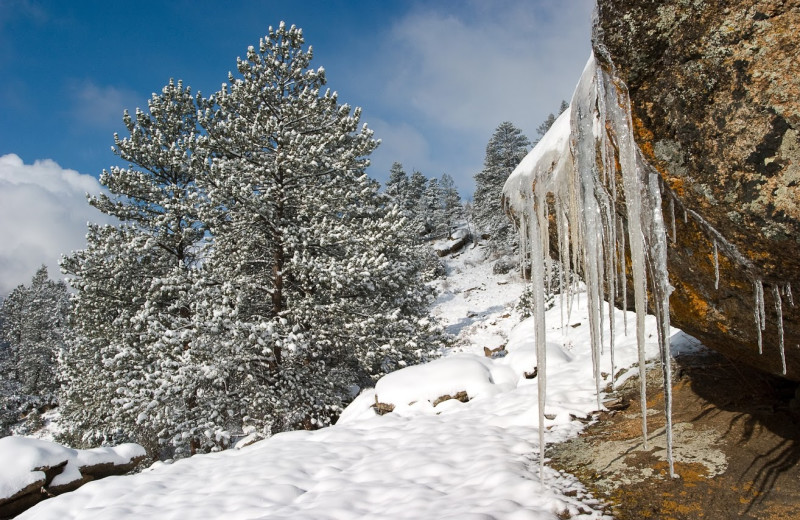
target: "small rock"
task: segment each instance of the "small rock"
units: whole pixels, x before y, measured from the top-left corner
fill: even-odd
[[[435,408],[439,404],[443,402],[451,399],[455,399],[461,402],[465,403],[469,401],[468,395],[466,391],[461,391],[452,396],[450,395],[445,395],[441,396],[435,400],[432,404]]]

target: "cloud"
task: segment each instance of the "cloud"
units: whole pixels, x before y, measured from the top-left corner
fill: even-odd
[[[570,96],[580,74],[582,65],[589,56],[589,2],[491,3],[491,10],[482,2],[459,16],[436,10],[436,4],[410,13],[394,26],[390,44],[394,51],[388,92],[391,97],[406,97],[413,108],[430,119],[452,128],[462,130],[484,130],[505,120],[516,120],[522,125],[538,111],[547,113],[557,109],[559,100]]]
[[[27,284],[40,265],[46,264],[51,278],[60,278],[58,263],[61,254],[85,247],[86,221],[107,222],[108,218],[87,203],[86,194],[98,195],[101,191],[101,186],[95,178],[69,169],[64,169],[52,160],[37,160],[32,165],[24,164],[21,158],[14,154],[0,155],[0,244],[0,295],[5,295],[22,282]]]
[[[371,73],[370,88],[375,92],[370,111],[388,120],[395,120],[382,114],[394,114],[413,134],[426,140],[428,155],[423,164],[439,165],[440,171],[421,170],[431,177],[446,171],[454,177],[463,194],[473,188],[472,176],[481,169],[486,145],[495,128],[503,121],[511,121],[533,140],[537,126],[552,112],[557,112],[561,99],[569,100],[590,52],[592,0],[531,2],[515,0],[488,2],[477,1],[458,4],[459,9],[449,9],[448,1],[420,3],[395,21],[375,57],[367,64]],[[393,159],[404,163],[408,161],[398,143],[392,147],[399,152]],[[377,135],[387,141],[386,131],[369,119]]]
[[[111,86],[100,86],[89,80],[72,80],[67,83],[67,93],[71,103],[71,107],[69,111],[71,117],[86,126],[103,129],[113,129],[122,126],[122,116],[125,109],[133,113],[136,107],[146,105],[145,101],[141,95],[130,89]]]
[[[404,122],[400,122],[393,124],[376,117],[366,118],[369,122],[369,126],[375,133],[376,138],[381,139],[381,144],[375,152],[370,156],[372,176],[382,182],[387,181],[389,171],[393,163],[397,161],[399,157],[403,157],[403,165],[409,174],[415,169],[428,172],[432,166],[428,143],[424,136],[414,127]]]

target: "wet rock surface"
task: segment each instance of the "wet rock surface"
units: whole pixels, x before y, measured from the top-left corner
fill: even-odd
[[[636,140],[646,158],[662,177],[664,218],[670,231],[669,267],[671,284],[675,287],[670,303],[673,323],[729,357],[779,375],[783,372],[779,346],[782,331],[784,337],[787,378],[800,381],[800,303],[791,305],[790,287],[800,295],[800,62],[800,0],[745,0],[733,3],[684,0],[600,0],[599,27],[595,51],[601,61],[609,56],[616,68],[615,74],[629,86]],[[763,354],[759,354],[754,292],[757,280],[763,280],[765,320]],[[720,273],[716,284],[715,263]]]
[[[762,519],[800,518],[800,419],[795,402],[798,384],[734,362],[713,351],[707,350],[677,357],[675,363],[673,416],[675,441],[675,469],[680,478],[668,479],[665,457],[663,397],[658,368],[650,370],[648,388],[648,425],[650,437],[648,450],[642,445],[638,379],[631,379],[608,399],[631,404],[624,409],[602,412],[580,437],[548,449],[547,454],[555,468],[575,474],[596,497],[607,502],[607,512],[619,520],[648,518],[661,519],[721,519],[725,518]]]

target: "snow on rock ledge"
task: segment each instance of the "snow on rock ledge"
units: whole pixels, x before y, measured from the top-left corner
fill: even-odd
[[[603,332],[604,320],[613,323],[613,302],[619,299],[627,309],[627,280],[631,278],[636,314],[636,333],[639,357],[642,410],[646,410],[645,347],[644,331],[648,297],[659,324],[657,328],[665,386],[668,457],[670,474],[672,469],[670,365],[669,360],[669,298],[672,288],[668,280],[666,234],[661,207],[661,188],[659,176],[643,156],[634,139],[627,86],[614,74],[613,64],[600,64],[592,54],[579,80],[569,109],[559,117],[545,136],[512,173],[503,188],[503,205],[519,230],[520,248],[524,262],[530,266],[537,356],[540,424],[546,398],[547,340],[545,330],[545,288],[555,284],[568,294],[573,290],[572,280],[565,279],[565,273],[579,273],[585,282],[597,394],[600,395],[600,353],[607,347],[611,353],[613,375],[615,331],[613,325],[607,335]],[[643,414],[642,427],[645,448],[647,444],[647,423]]]
[[[390,409],[399,413],[408,408],[433,407],[460,394],[466,394],[466,399],[472,399],[479,396],[494,395],[516,387],[518,376],[510,367],[495,363],[486,357],[470,354],[463,354],[436,360],[426,364],[411,366],[388,374],[378,381],[375,388],[375,403],[391,406],[386,411]]]
[[[9,436],[0,439],[0,466],[3,470],[0,474],[0,518],[14,516],[50,496],[73,490],[90,481],[107,476],[127,473],[146,457],[146,452],[140,445],[131,443],[113,447],[107,447],[84,450],[71,449],[52,442],[26,437]]]

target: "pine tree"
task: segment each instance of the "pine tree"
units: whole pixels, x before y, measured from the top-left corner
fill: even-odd
[[[493,254],[507,252],[514,246],[516,238],[515,231],[504,214],[501,204],[502,188],[508,177],[527,153],[530,142],[511,122],[503,122],[496,129],[487,145],[483,170],[475,175],[476,186],[473,209],[475,224],[482,234],[488,235],[488,253]]]
[[[389,178],[385,187],[385,193],[403,210],[409,209],[408,193],[409,187],[409,179],[401,163],[394,161],[389,173]]]
[[[56,405],[59,383],[56,376],[58,357],[66,345],[70,307],[66,286],[62,281],[56,282],[49,279],[46,267],[42,266],[34,275],[29,286],[20,285],[12,291],[0,306],[0,404],[0,428],[18,420],[23,413],[43,407]]]
[[[447,226],[444,208],[444,193],[438,179],[434,177],[429,179],[420,202],[420,213],[424,223],[424,227],[429,238],[434,239],[440,238],[447,235]]]
[[[199,332],[195,318],[196,299],[194,293],[203,259],[204,226],[198,215],[197,202],[201,196],[194,180],[204,163],[195,146],[198,134],[196,101],[189,88],[171,81],[159,95],[153,94],[148,103],[148,113],[138,110],[133,118],[126,112],[123,119],[130,136],[122,138],[115,134],[115,153],[132,165],[128,168],[114,168],[101,174],[100,181],[111,193],[90,199],[90,204],[121,221],[118,225],[90,226],[85,249],[63,260],[62,265],[76,290],[74,321],[75,342],[62,364],[67,385],[64,396],[64,416],[71,430],[83,436],[71,442],[87,445],[135,439],[156,453],[167,439],[186,431],[186,422],[203,382],[187,377]],[[177,445],[198,443],[199,433],[195,430]]]
[[[440,184],[443,192],[443,207],[445,224],[447,229],[448,238],[452,238],[452,233],[457,223],[464,218],[464,210],[461,199],[452,177],[446,173],[441,176]]]
[[[131,137],[115,138],[116,152],[132,166],[104,172],[100,179],[112,195],[91,199],[91,203],[121,221],[117,226],[90,226],[87,247],[62,262],[76,292],[75,343],[61,365],[67,385],[64,413],[80,444],[134,440],[146,445],[153,455],[174,456],[229,447],[232,437],[255,429],[264,433],[329,424],[349,399],[354,385],[364,385],[386,371],[425,359],[442,342],[441,332],[423,316],[432,296],[423,282],[424,265],[403,212],[364,174],[368,156],[377,144],[366,125],[359,127],[360,110],[339,104],[336,94],[324,90],[324,70],[310,68],[311,48],[304,49],[301,30],[281,24],[237,62],[238,75],[229,74],[229,83],[211,98],[192,97],[190,90],[172,82],[149,101],[149,112],[124,117]]]
[[[211,276],[230,287],[235,316],[232,324],[242,351],[250,353],[245,370],[253,383],[248,399],[254,403],[250,416],[269,417],[271,431],[328,424],[349,397],[349,387],[364,382],[399,364],[424,359],[429,347],[416,344],[412,338],[427,331],[428,325],[419,323],[429,295],[420,280],[419,265],[402,213],[378,192],[378,185],[364,174],[368,156],[377,144],[366,125],[359,127],[360,110],[339,104],[337,95],[325,89],[324,69],[310,69],[312,53],[299,29],[281,24],[237,62],[238,76],[230,75],[229,82],[209,103],[203,123],[208,133],[206,145],[213,153],[210,171],[202,180],[213,209],[217,207],[220,217],[211,221],[215,247],[209,265]]]
[[[551,112],[546,118],[537,128],[537,137],[534,143],[534,145],[538,143],[541,139],[547,132],[553,124],[558,117]],[[569,104],[564,100],[562,100],[559,107],[558,115],[559,115],[569,108]]]
[[[538,143],[541,139],[544,136],[555,121],[557,117],[551,112],[542,123],[536,128],[537,137],[534,144]]]

